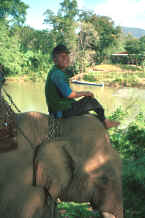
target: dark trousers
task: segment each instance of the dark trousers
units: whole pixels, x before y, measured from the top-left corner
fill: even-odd
[[[83,97],[83,98],[73,103],[71,108],[65,111],[63,111],[63,117],[66,118],[73,116],[77,116],[81,115],[86,114],[90,111],[92,111],[96,112],[96,115],[100,121],[104,123],[105,118],[104,111],[103,107],[102,106],[95,98],[89,97]]]

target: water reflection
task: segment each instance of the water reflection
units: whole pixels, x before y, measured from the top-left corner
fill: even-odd
[[[23,112],[30,111],[34,111],[47,112],[47,107],[45,102],[44,89],[44,84],[42,83],[24,82],[19,83],[13,82],[8,82],[10,83],[6,84],[4,88],[5,88],[8,93],[12,96],[13,100],[19,109]]]

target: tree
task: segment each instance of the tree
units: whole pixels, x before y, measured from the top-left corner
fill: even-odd
[[[126,51],[130,54],[139,54],[144,55],[145,53],[145,36],[141,37],[140,39],[132,38],[126,41],[125,46]]]
[[[139,39],[140,53],[145,56],[145,36],[144,36]]]
[[[6,69],[10,72],[19,73],[21,73],[22,68],[21,66],[23,62],[23,56],[20,51],[20,43],[13,35],[12,37],[9,30],[9,26],[8,23],[0,20],[0,64],[2,64],[5,68]]]
[[[129,54],[139,54],[140,52],[140,44],[138,39],[133,39],[126,41],[125,48],[125,49],[128,53]]]
[[[76,57],[77,60],[76,60],[79,66],[79,71],[81,72],[85,72],[86,70],[86,66],[89,65],[94,62],[94,56],[95,56],[93,52],[92,51],[92,44],[95,44],[97,47],[98,39],[98,33],[95,29],[93,25],[91,23],[83,22],[83,21],[79,23],[78,41],[78,49]]]
[[[1,0],[0,3],[0,16],[1,20],[2,18],[4,19],[8,18],[11,22],[12,23],[23,24],[25,20],[26,12],[26,11],[28,7],[29,6],[25,4],[25,3],[20,0]]]
[[[37,30],[36,30],[28,26],[14,26],[11,31],[14,36],[19,40],[20,40],[21,46],[21,51],[25,53],[26,52],[29,50],[36,52],[40,51],[44,54],[48,53],[52,46],[52,35],[46,30],[41,30],[43,31]]]
[[[22,71],[22,66],[24,59],[23,60],[23,55],[20,51],[20,41],[17,36],[13,34],[13,28],[15,24],[19,25],[24,23],[25,20],[26,10],[29,7],[20,0],[1,0],[0,3],[0,62],[8,72],[19,73],[23,72]]]
[[[144,36],[139,39],[134,38],[127,41],[126,40],[125,47],[125,48],[128,53],[130,57],[133,61],[132,61],[133,63],[141,65],[145,59],[145,36]]]
[[[81,14],[80,13],[81,20],[83,20],[90,23],[94,26],[95,31],[98,33],[98,37],[96,38],[97,42],[96,43],[95,39],[91,45],[92,50],[95,50],[98,57],[98,62],[100,62],[103,60],[107,50],[109,49],[107,48],[112,48],[112,47],[117,45],[117,42],[120,36],[121,30],[121,28],[120,27],[116,27],[115,28],[114,23],[111,18],[104,16],[98,16],[90,11],[90,15],[88,11],[86,14],[83,10]]]
[[[45,16],[44,23],[50,25],[47,27],[51,28],[50,27],[52,28],[51,32],[53,33],[54,37],[54,43],[62,43],[66,44],[69,48],[74,49],[74,48],[76,44],[76,33],[75,31],[77,26],[76,23],[76,17],[78,13],[77,2],[76,0],[65,0],[59,5],[61,6],[56,16],[52,11],[48,9],[44,14]]]

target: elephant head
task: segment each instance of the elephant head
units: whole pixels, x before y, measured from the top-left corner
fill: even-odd
[[[38,148],[35,160],[35,185],[40,186],[46,189],[55,201],[58,198],[64,201],[86,202],[90,202],[92,207],[101,211],[103,218],[123,218],[122,200],[121,179],[121,162],[119,156],[110,144],[108,135],[102,124],[97,119],[92,116],[83,116],[79,117],[74,117],[62,121],[63,131],[63,137],[52,141],[48,141],[44,143]]]
[[[68,164],[68,160],[65,153],[64,148],[66,146],[70,143],[69,142],[61,139],[62,140],[58,139],[57,140],[50,142],[46,142],[39,147],[37,153],[34,164],[35,174],[35,184],[36,186],[45,187],[54,200],[60,195],[61,191],[65,189],[69,182],[71,177],[71,173],[72,173],[69,165]]]

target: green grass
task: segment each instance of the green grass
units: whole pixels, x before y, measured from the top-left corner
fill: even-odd
[[[145,73],[144,69],[138,66],[132,65],[118,65],[104,64],[100,64],[102,65],[97,65],[94,67],[89,67],[87,70],[88,73],[85,74],[83,78],[84,80],[92,82],[102,82],[106,85],[111,86],[115,86],[138,87],[145,87]]]
[[[87,203],[80,203],[82,204],[72,202],[68,203],[62,202],[58,204],[58,208],[60,212],[62,217],[75,218],[100,218],[99,214],[96,212],[92,212],[92,210],[89,204]]]

